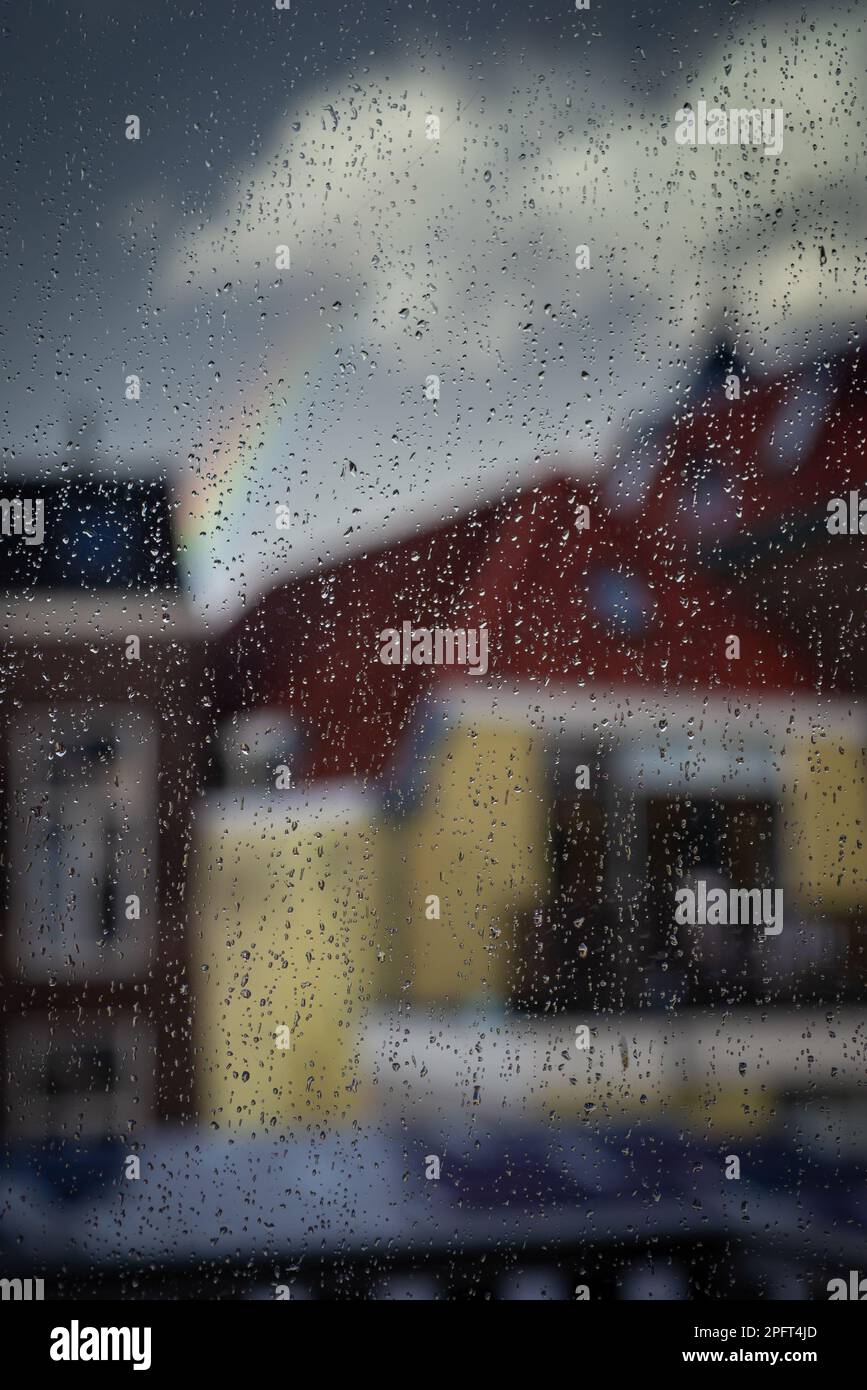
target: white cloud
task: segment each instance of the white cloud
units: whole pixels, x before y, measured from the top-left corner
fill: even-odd
[[[721,314],[766,365],[810,352],[863,315],[867,298],[862,251],[867,198],[857,93],[867,57],[864,32],[815,23],[752,28],[733,48],[718,47],[694,81],[672,81],[641,102],[601,70],[591,84],[570,72],[569,56],[514,68],[521,78],[421,75],[412,69],[335,83],[248,169],[238,171],[223,204],[205,227],[181,239],[161,268],[162,297],[190,296],[190,315],[222,293],[227,323],[221,341],[222,411],[205,434],[230,437],[242,400],[256,401],[260,379],[287,405],[269,410],[249,473],[249,498],[237,491],[230,504],[234,520],[214,557],[226,565],[214,594],[230,595],[235,585],[229,554],[262,579],[333,546],[405,530],[448,505],[463,505],[526,473],[541,456],[604,461],[632,409],[658,409],[691,371],[679,366]],[[673,142],[674,111],[699,97],[724,106],[781,106],[786,112],[785,146],[779,161],[739,148],[685,148]],[[304,521],[287,542],[244,541],[287,495]],[[443,378],[438,412],[423,399],[422,383],[431,371]],[[274,247],[284,241],[292,250],[292,271],[274,270]],[[574,270],[577,243],[591,247],[591,271]],[[425,115],[440,115],[441,140],[425,139]],[[340,472],[351,457],[358,473]]]

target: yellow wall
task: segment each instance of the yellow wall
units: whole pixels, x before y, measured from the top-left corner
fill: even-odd
[[[271,1129],[303,1121],[344,1122],[364,1110],[365,1073],[359,1058],[363,1014],[379,984],[381,947],[374,892],[381,878],[376,827],[355,810],[335,809],[327,803],[294,814],[282,808],[279,791],[255,810],[240,811],[240,798],[224,813],[213,809],[200,816],[193,877],[194,897],[191,931],[197,985],[195,1023],[200,1114],[224,1128]],[[292,1029],[291,1048],[278,1050],[274,1030],[284,1023]]]
[[[194,959],[196,1068],[200,1116],[224,1129],[262,1132],[302,1123],[344,1123],[365,1114],[370,1079],[360,1057],[369,1009],[388,996],[449,1003],[471,1002],[489,992],[501,997],[507,987],[514,913],[539,903],[545,880],[545,809],[539,795],[545,788],[542,760],[527,732],[457,728],[440,744],[422,807],[397,825],[381,821],[376,804],[346,809],[326,795],[292,812],[279,792],[243,804],[240,795],[216,799],[199,815],[193,867],[190,933]],[[274,1040],[278,1024],[292,1029],[291,1048],[279,1051]],[[440,920],[425,919],[425,897],[440,895]]]
[[[864,752],[849,732],[846,742],[838,734],[831,732],[793,735],[787,738],[786,787],[781,843],[787,895],[804,908],[819,912],[857,909],[867,903],[867,793]]]
[[[470,1002],[488,993],[501,997],[507,990],[515,912],[540,904],[548,882],[545,851],[547,787],[541,751],[530,729],[483,726],[457,726],[439,744],[424,801],[403,830],[403,887],[406,925],[403,968],[412,998],[429,1001]],[[440,896],[440,920],[430,920],[424,915],[428,895]]]

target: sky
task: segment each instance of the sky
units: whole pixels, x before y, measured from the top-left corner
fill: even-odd
[[[3,19],[3,308],[0,337],[5,469],[50,475],[94,455],[103,469],[170,473],[192,602],[217,626],[281,577],[408,533],[558,469],[608,468],[632,433],[683,405],[710,344],[725,332],[754,376],[798,368],[864,333],[867,189],[861,92],[867,67],[865,21],[855,4],[636,5],[597,0],[580,13],[567,3],[410,5],[222,3],[138,7],[88,0],[71,7],[10,6]],[[786,138],[779,159],[752,148],[689,148],[674,142],[675,112],[701,98],[714,105],[784,109]],[[141,400],[123,398],[128,374],[141,376]],[[127,114],[140,116],[141,140],[124,138]],[[439,401],[425,398],[425,379],[439,376]],[[576,246],[588,246],[590,267],[575,269]],[[440,118],[440,139],[426,138],[428,114]],[[289,528],[275,527],[277,505],[288,507]],[[276,266],[278,246],[288,247],[290,267]]]

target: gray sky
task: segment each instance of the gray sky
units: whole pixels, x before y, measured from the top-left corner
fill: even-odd
[[[726,328],[757,375],[802,363],[860,330],[865,308],[865,157],[860,95],[867,63],[867,38],[854,5],[641,6],[592,1],[588,13],[567,6],[333,6],[199,5],[188,15],[160,3],[143,15],[92,0],[45,23],[41,9],[7,20],[3,160],[6,217],[2,353],[6,457],[55,475],[84,402],[96,405],[104,456],[138,467],[168,461],[183,502],[187,562],[197,602],[220,622],[285,570],[379,542],[532,477],[553,464],[585,470],[607,462],[626,432],[681,402],[712,335]],[[673,142],[674,112],[701,97],[721,106],[782,107],[786,114],[783,156],[767,159],[759,149],[681,147]],[[124,117],[134,112],[143,122],[140,142],[123,139]],[[142,375],[142,401],[123,400],[127,373]],[[276,504],[292,508],[291,529],[274,528]],[[590,270],[575,270],[575,245],[590,246]],[[424,399],[427,375],[440,376],[440,402]],[[425,139],[427,113],[439,115],[441,139]],[[279,244],[290,247],[291,269],[274,267]]]

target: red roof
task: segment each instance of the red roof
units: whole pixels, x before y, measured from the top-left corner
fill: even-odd
[[[303,729],[306,752],[305,774],[311,778],[377,775],[388,762],[418,700],[432,684],[431,670],[418,666],[385,667],[378,659],[377,634],[410,618],[417,626],[448,626],[468,576],[476,572],[487,549],[497,512],[491,507],[409,539],[276,586],[226,634],[218,658],[218,703],[225,712],[272,704],[289,710]]]
[[[644,516],[623,517],[604,502],[597,489],[564,478],[511,502],[489,545],[489,553],[465,600],[457,604],[453,627],[489,626],[490,671],[499,676],[591,685],[597,689],[638,684],[693,690],[792,689],[811,686],[812,670],[781,631],[763,631],[743,598],[699,570],[684,546],[676,557],[648,530]],[[575,515],[581,506],[589,507],[590,529],[576,530]],[[740,640],[740,659],[726,658],[727,638],[733,634]]]
[[[306,776],[377,777],[387,766],[418,701],[444,671],[380,664],[378,633],[410,621],[416,627],[488,627],[490,682],[522,680],[607,688],[638,684],[696,692],[811,689],[826,680],[821,648],[785,601],[799,567],[831,584],[826,514],[827,500],[861,484],[867,493],[863,372],[857,353],[757,387],[747,385],[739,401],[729,402],[717,390],[712,408],[699,407],[654,436],[638,464],[630,453],[595,484],[560,476],[418,536],[279,585],[228,633],[220,659],[224,710],[275,703],[291,711],[306,732]],[[863,579],[864,547],[856,537],[853,549],[832,552]],[[726,658],[728,636],[740,639],[740,660]],[[591,511],[588,530],[576,524],[582,505]],[[835,615],[833,588],[827,588],[825,611]],[[855,600],[864,630],[863,583]]]

